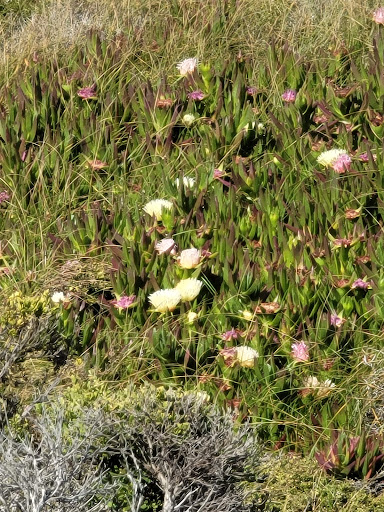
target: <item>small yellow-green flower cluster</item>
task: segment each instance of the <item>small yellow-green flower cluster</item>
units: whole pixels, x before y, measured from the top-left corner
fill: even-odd
[[[30,320],[35,317],[39,317],[50,312],[55,305],[52,304],[50,290],[46,290],[35,296],[23,295],[19,290],[9,295],[6,303],[1,312],[1,318],[0,322],[2,327],[9,327],[15,332]]]

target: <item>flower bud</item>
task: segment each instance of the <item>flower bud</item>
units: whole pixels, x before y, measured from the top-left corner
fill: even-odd
[[[185,114],[182,119],[183,124],[188,128],[192,126],[192,125],[195,121],[196,118],[195,117],[193,114]]]
[[[201,255],[200,250],[193,248],[189,249],[188,249],[181,252],[179,257],[178,258],[178,262],[181,268],[190,269],[197,267],[199,264],[201,259]]]

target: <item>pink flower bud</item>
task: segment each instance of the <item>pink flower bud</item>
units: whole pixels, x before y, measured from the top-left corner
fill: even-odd
[[[376,9],[373,14],[373,21],[377,23],[378,24],[384,24],[384,7],[379,7],[381,8]]]
[[[292,347],[292,351],[291,354],[294,360],[298,362],[305,362],[309,360],[309,352],[308,347],[304,341],[300,341],[302,342],[297,342],[292,344],[291,349]]]
[[[291,89],[287,89],[282,95],[282,98],[284,102],[289,103],[294,103],[296,99],[297,93],[295,90]]]
[[[90,99],[97,99],[96,91],[96,87],[94,84],[93,86],[84,88],[79,90],[77,93],[79,97],[85,100]]]

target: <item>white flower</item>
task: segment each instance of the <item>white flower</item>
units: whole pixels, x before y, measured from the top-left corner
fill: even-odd
[[[335,385],[330,379],[326,379],[324,382],[320,383],[320,385],[317,392],[317,396],[322,398],[326,396],[331,392],[334,387],[335,389]]]
[[[196,118],[195,117],[193,114],[185,114],[182,119],[183,124],[188,128],[193,124]]]
[[[253,368],[255,364],[255,360],[257,359],[259,355],[257,351],[252,348],[248,346],[240,346],[236,347],[236,361],[243,367]]]
[[[177,64],[177,68],[181,76],[185,76],[189,74],[192,74],[196,68],[198,63],[197,58],[188,58],[183,60]]]
[[[177,306],[181,300],[181,294],[178,290],[174,289],[163,289],[155,292],[151,294],[148,298],[150,302],[157,312],[161,312],[173,311]]]
[[[334,161],[338,159],[341,155],[347,154],[346,150],[340,149],[331,149],[333,150],[326,151],[320,154],[317,158],[318,163],[324,166],[329,167],[333,164]]]
[[[196,180],[194,178],[184,177],[183,178],[183,184],[184,188],[194,188]],[[178,177],[175,181],[176,186],[179,187],[180,181],[180,180]]]
[[[195,248],[190,248],[192,249],[188,249],[181,252],[179,258],[178,257],[178,262],[181,267],[186,269],[190,269],[194,268],[198,266],[200,262],[201,256],[200,250],[199,250]]]
[[[188,323],[192,323],[198,318],[198,314],[194,312],[190,311],[189,311],[187,315],[187,321]]]
[[[200,292],[203,283],[199,280],[194,278],[182,279],[176,286],[175,289],[178,290],[181,295],[181,299],[184,303],[184,301],[190,301],[195,299]]]
[[[151,216],[155,216],[158,221],[162,219],[162,213],[163,209],[171,210],[173,208],[173,204],[170,201],[162,199],[156,199],[150,201],[145,205],[143,209],[147,213]]]
[[[155,246],[155,250],[158,251],[159,255],[165,253],[169,253],[173,255],[176,254],[175,241],[171,238],[166,238],[157,242]]]
[[[244,132],[248,132],[250,129],[254,129],[256,125],[256,122],[254,121],[250,123],[248,123],[243,127]]]
[[[320,384],[320,381],[314,376],[308,376],[304,381],[304,386],[307,388],[311,389],[315,389],[319,388]]]
[[[321,382],[314,376],[308,376],[304,381],[304,385],[309,391],[311,393],[321,398],[323,398],[329,394],[336,385],[329,379],[324,380],[326,381]]]
[[[64,302],[66,301],[66,297],[64,293],[62,292],[54,292],[51,297],[51,299],[53,302],[58,304],[59,303]]]

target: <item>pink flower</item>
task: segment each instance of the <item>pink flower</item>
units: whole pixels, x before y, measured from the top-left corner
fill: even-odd
[[[256,87],[252,86],[248,86],[246,90],[247,95],[251,96],[255,95],[258,91],[258,89]]]
[[[171,238],[166,238],[157,242],[155,246],[155,250],[157,251],[159,255],[164,254],[168,254],[175,255],[176,253],[176,246],[175,241]]]
[[[351,286],[352,289],[359,289],[366,290],[371,287],[370,283],[360,278],[356,279]]]
[[[222,349],[219,351],[219,355],[223,357],[225,365],[229,367],[233,365],[236,360],[237,347],[232,347],[232,348],[228,348]]]
[[[80,89],[77,93],[79,97],[85,100],[90,99],[97,99],[96,92],[96,87],[97,86],[93,85],[90,87],[86,87],[82,89]]]
[[[201,251],[201,257],[204,258],[210,258],[212,254],[209,250],[203,249]]]
[[[335,362],[333,359],[329,358],[323,362],[323,369],[327,371],[331,369]],[[344,319],[343,322],[345,321]]]
[[[340,327],[345,321],[346,320],[341,317],[339,317],[336,313],[332,313],[330,319],[330,324],[334,327]]]
[[[359,158],[360,161],[365,162],[363,163],[369,162],[369,157],[367,152],[363,152],[365,153],[361,153],[358,158]],[[377,158],[375,154],[373,154],[372,157],[375,162]]]
[[[357,218],[360,216],[361,212],[359,209],[347,209],[345,212],[345,217],[350,220],[353,219]]]
[[[225,172],[219,169],[214,169],[214,173],[213,177],[216,179],[221,178],[225,175]]]
[[[126,309],[134,303],[136,299],[136,295],[127,296],[123,295],[118,300],[114,300],[110,301],[111,304],[118,308],[122,309]]]
[[[9,201],[10,197],[10,195],[7,191],[4,191],[0,192],[0,204],[4,202]]]
[[[302,342],[293,343],[291,347],[292,348],[292,352],[291,354],[294,360],[298,362],[304,362],[308,361],[309,357],[309,352],[308,347],[304,341],[300,341]]]
[[[349,155],[347,154],[341,154],[339,157],[332,162],[331,166],[335,172],[339,173],[337,174],[342,174],[349,170],[351,165],[352,161]]]
[[[196,90],[191,92],[187,95],[189,99],[197,101],[200,101],[204,99],[205,98],[205,94],[200,90]]]
[[[220,169],[214,169],[214,173],[213,175],[214,179],[216,179],[226,186],[230,187],[231,185],[231,183],[230,182],[223,179],[222,178],[225,174],[225,172]]]
[[[342,238],[340,239],[334,239],[333,242],[334,246],[337,247],[342,247],[346,248],[350,246],[351,245],[351,241],[350,239]]]
[[[164,96],[160,96],[157,100],[156,98],[155,106],[159,108],[168,108],[172,106],[174,102],[174,100],[170,98],[165,98]]]
[[[97,159],[92,160],[94,161],[89,161],[88,163],[92,170],[101,170],[106,168],[107,166],[108,168],[108,163],[105,162]]]
[[[291,89],[287,89],[282,95],[282,97],[283,101],[287,103],[291,103],[295,102],[297,94],[297,93],[295,90]]]
[[[373,14],[373,21],[374,21],[378,24],[384,24],[384,7],[379,7],[381,8],[376,9]]]
[[[226,341],[231,341],[238,338],[238,333],[239,332],[232,328],[233,329],[229,330],[222,334],[221,338]]]

